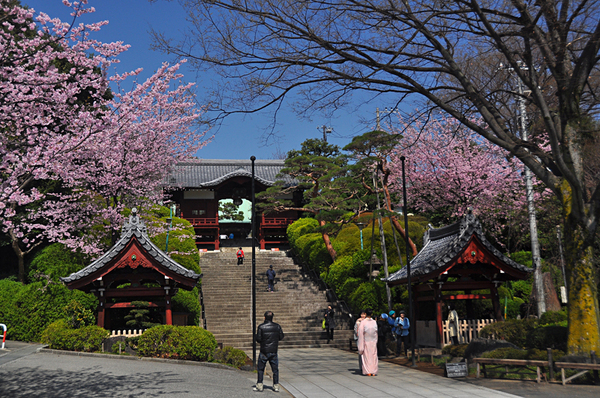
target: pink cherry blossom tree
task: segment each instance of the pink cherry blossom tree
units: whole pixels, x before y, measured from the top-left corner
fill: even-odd
[[[392,161],[395,165],[393,175],[397,187],[402,187],[400,157],[405,155],[406,161],[407,195],[412,206],[424,211],[440,215],[443,222],[453,222],[470,208],[480,217],[487,227],[498,231],[512,212],[522,208],[525,204],[525,189],[518,164],[510,159],[506,151],[472,134],[455,119],[442,116],[423,125],[416,123],[404,126],[395,132],[404,136],[392,157]]]
[[[104,72],[127,47],[121,43],[100,43],[89,36],[107,22],[75,25],[76,17],[94,10],[85,7],[86,1],[65,4],[73,8],[74,23],[67,24],[31,9],[25,9],[13,1],[0,0],[0,175],[0,230],[8,237],[19,262],[19,280],[24,281],[25,256],[42,242],[57,241],[89,253],[100,252],[99,238],[81,233],[98,222],[108,231],[118,228],[122,206],[145,200],[155,200],[162,195],[161,185],[163,176],[177,161],[193,154],[204,144],[203,135],[196,124],[202,112],[195,101],[190,84],[180,84],[179,64],[173,66],[163,65],[151,78],[128,91],[120,91],[118,83],[140,71],[108,78]],[[118,88],[114,93],[108,88],[111,83]]]

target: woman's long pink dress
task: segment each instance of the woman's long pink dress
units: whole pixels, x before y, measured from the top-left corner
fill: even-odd
[[[377,374],[378,370],[377,344],[378,336],[378,330],[376,321],[371,318],[365,318],[360,324],[358,330],[358,351],[362,358],[362,372],[364,375],[371,374]]]

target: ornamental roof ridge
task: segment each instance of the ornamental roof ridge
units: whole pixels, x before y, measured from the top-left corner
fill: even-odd
[[[120,239],[110,249],[97,259],[84,268],[66,277],[61,277],[60,280],[66,283],[73,282],[89,275],[101,269],[118,255],[128,244],[131,239],[134,235],[142,247],[158,262],[169,270],[186,277],[198,280],[202,276],[182,266],[172,259],[152,242],[147,234],[147,229],[145,223],[140,218],[136,208],[133,208],[130,216],[127,222],[123,226]]]
[[[507,265],[519,271],[529,273],[532,269],[516,262],[503,254],[493,245],[486,238],[479,220],[469,208],[468,213],[463,216],[459,221],[453,224],[439,228],[434,228],[430,225],[429,229],[424,236],[424,246],[421,250],[411,261],[411,277],[416,277],[429,274],[443,267],[460,253],[468,244],[472,236],[476,236],[483,246],[493,254],[494,256]],[[407,268],[405,266],[387,278],[380,279],[386,282],[402,280],[407,278]]]

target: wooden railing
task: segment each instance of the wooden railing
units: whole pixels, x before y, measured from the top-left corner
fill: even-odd
[[[208,218],[191,218],[185,217],[185,219],[191,223],[194,227],[200,226],[218,226],[218,217]]]
[[[295,220],[290,218],[280,217],[265,217],[263,214],[262,219],[261,227],[262,226],[266,227],[281,226],[286,226],[293,223]]]

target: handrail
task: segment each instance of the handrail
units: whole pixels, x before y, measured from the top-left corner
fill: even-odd
[[[7,330],[7,326],[4,324],[0,324],[0,327],[2,327],[4,331],[3,332],[3,337],[2,342],[1,349],[5,349],[5,343]]]

